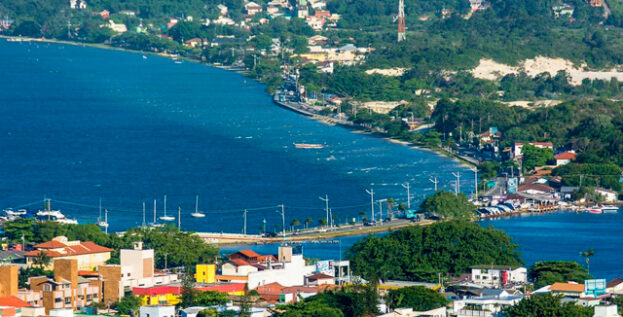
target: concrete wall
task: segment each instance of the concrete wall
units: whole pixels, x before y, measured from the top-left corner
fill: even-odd
[[[18,269],[17,265],[0,265],[0,296],[13,296],[17,295],[18,291]]]

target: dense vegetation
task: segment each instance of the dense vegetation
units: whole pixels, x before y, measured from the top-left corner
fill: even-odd
[[[558,282],[566,282],[571,281],[583,284],[585,279],[593,278],[588,274],[587,270],[575,262],[555,261],[547,261],[545,262],[538,262],[529,268],[528,277],[534,283],[536,288],[538,288]]]
[[[329,291],[315,295],[300,302],[288,305],[284,307],[284,312],[277,315],[283,317],[356,317],[373,316],[378,314],[377,304],[379,302],[375,284],[369,285],[354,285],[335,291]]]
[[[545,316],[568,317],[591,317],[594,313],[594,309],[591,307],[584,307],[572,302],[561,302],[562,297],[557,297],[547,293],[548,294],[537,295],[533,295],[522,300],[516,305],[505,308],[504,311],[505,316],[510,317],[528,317]]]
[[[464,222],[445,222],[421,227],[412,227],[396,231],[382,237],[370,236],[358,242],[349,249],[348,253],[353,271],[367,280],[384,280],[391,279],[404,280],[437,281],[438,273],[459,274],[468,272],[471,266],[486,263],[494,263],[502,265],[516,265],[521,264],[520,256],[510,238],[502,231],[491,228],[484,228],[477,224]]]
[[[445,306],[449,301],[440,293],[421,286],[416,286],[414,287],[407,287],[390,291],[387,297],[389,307],[393,309],[402,307],[411,308],[415,311],[426,311]]]
[[[111,248],[116,251],[112,254],[111,263],[119,262],[119,248],[131,248],[134,242],[143,241],[145,247],[155,249],[156,267],[161,268],[168,267],[191,265],[214,260],[218,253],[218,249],[207,244],[196,235],[189,232],[179,232],[174,226],[169,226],[154,228],[136,228],[128,230],[122,235],[103,233],[97,225],[93,224],[71,225],[47,221],[41,222],[36,222],[29,219],[21,219],[14,221],[3,224],[4,236],[11,241],[21,243],[23,236],[26,243],[39,243],[48,241],[57,236],[65,236],[71,240],[92,241],[100,245]]]
[[[475,206],[469,202],[467,196],[461,193],[457,195],[451,192],[445,191],[439,191],[434,194],[426,198],[421,204],[420,209],[427,214],[431,216],[435,216],[444,219],[469,219],[475,216],[474,210]]]

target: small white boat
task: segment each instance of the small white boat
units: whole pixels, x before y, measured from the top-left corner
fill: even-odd
[[[206,215],[198,211],[199,197],[197,194],[196,199],[195,212],[191,213],[191,216],[195,218],[204,218],[205,216]]]
[[[8,209],[4,209],[4,213],[9,217],[20,217],[24,215],[26,215],[27,211],[24,209],[20,209],[17,211],[15,211],[11,208],[6,208]]]
[[[147,58],[147,56],[146,55],[142,55],[143,60],[146,60]]]
[[[317,144],[301,143],[294,143],[295,148],[300,149],[322,149],[326,146],[322,144]]]
[[[601,207],[601,209],[603,212],[604,213],[618,213],[619,209],[619,207],[617,206],[609,205],[605,205]]]

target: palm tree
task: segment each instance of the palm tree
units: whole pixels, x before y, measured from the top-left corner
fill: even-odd
[[[304,222],[306,229],[308,229],[309,224],[313,222],[313,219],[311,217],[307,217],[309,218],[306,218]]]
[[[299,220],[295,218],[296,219],[293,219],[290,225],[291,227],[291,231],[294,231],[294,227],[295,227],[300,225],[300,221]]]
[[[592,248],[588,250],[580,253],[581,256],[585,257],[586,261],[587,269],[587,273],[590,274],[590,257],[591,257],[595,254],[595,250]]]
[[[40,269],[44,269],[51,263],[51,259],[47,254],[45,251],[41,251],[33,260],[33,265],[39,267]]]
[[[327,224],[327,220],[325,218],[321,218],[320,220],[319,218],[319,222],[318,220],[320,226],[326,226]]]
[[[362,220],[363,223],[366,213],[362,211],[363,212],[359,212],[359,215]]]

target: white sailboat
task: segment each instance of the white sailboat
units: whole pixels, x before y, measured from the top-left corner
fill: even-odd
[[[99,204],[99,212],[98,221],[97,223],[99,227],[106,228],[108,227],[108,224],[106,220],[102,220],[102,202],[100,197]],[[107,214],[107,211],[106,212]]]
[[[204,218],[205,216],[206,215],[198,211],[199,197],[197,194],[196,199],[195,212],[191,213],[191,216],[195,218]]]
[[[166,210],[167,212],[166,206],[167,198],[165,194],[164,199],[164,215],[158,218],[163,221],[171,221],[175,220],[175,217],[169,216],[167,216]]]
[[[107,219],[108,211],[106,208],[105,213],[104,221],[101,221],[97,224],[101,227],[104,228],[106,233],[109,233],[107,232],[109,225]]]
[[[157,203],[155,199],[154,198],[153,205],[153,221],[150,225],[150,227],[160,227],[163,225],[157,223]]]

